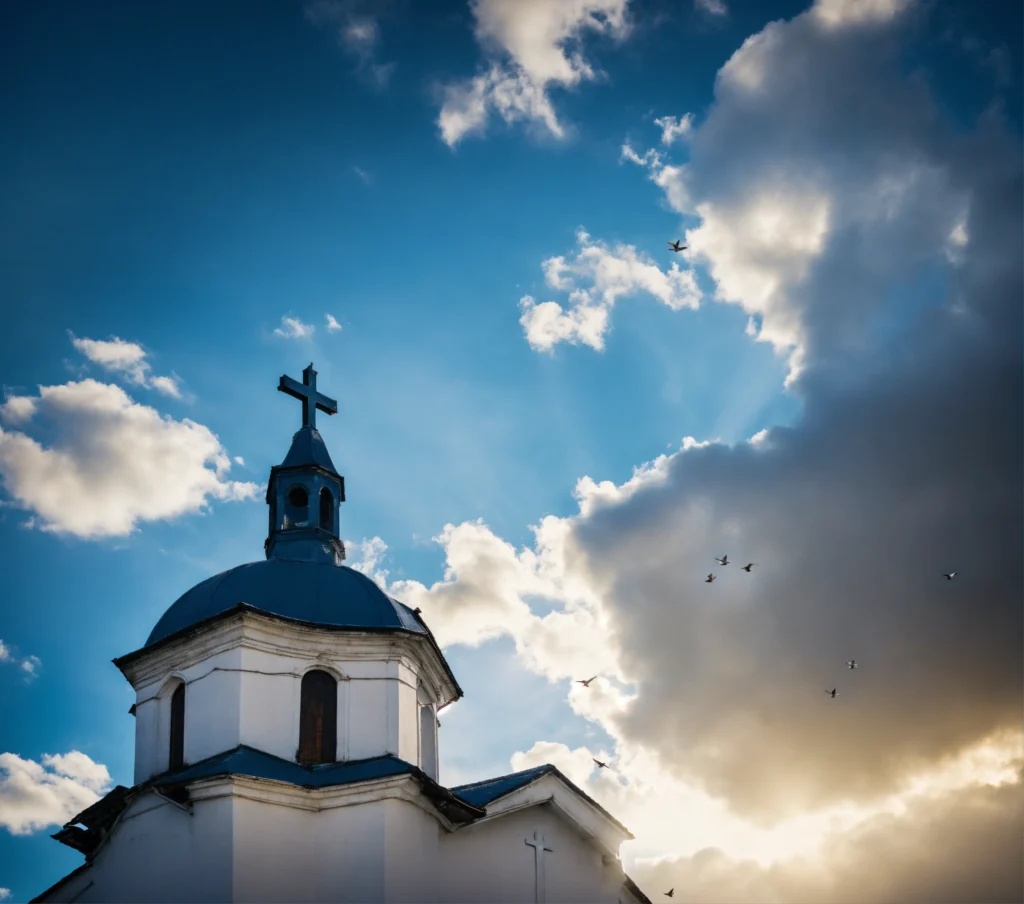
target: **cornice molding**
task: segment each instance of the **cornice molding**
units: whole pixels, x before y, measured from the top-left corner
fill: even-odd
[[[185,670],[221,654],[236,649],[249,649],[289,658],[303,664],[313,660],[328,663],[344,674],[343,662],[395,662],[415,673],[426,686],[429,694],[441,705],[457,696],[458,692],[427,638],[405,633],[327,630],[281,620],[254,610],[244,610],[200,628],[196,632],[156,648],[149,654],[144,650],[127,661],[114,661],[136,690],[161,682],[173,672]],[[296,675],[301,676],[302,670],[297,666]]]
[[[316,812],[377,802],[383,800],[399,800],[414,806],[433,817],[448,833],[456,831],[455,825],[437,810],[424,796],[415,778],[407,774],[364,781],[350,785],[340,785],[323,788],[305,788],[285,782],[240,775],[217,776],[188,783],[190,801],[194,803],[228,797],[233,797],[273,805]]]

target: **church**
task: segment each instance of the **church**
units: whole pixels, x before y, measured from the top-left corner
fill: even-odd
[[[450,789],[440,782],[437,712],[464,694],[422,615],[388,596],[374,581],[346,565],[338,514],[346,490],[316,426],[316,412],[337,413],[337,403],[318,391],[312,364],[299,382],[282,375],[278,389],[302,401],[303,423],[282,463],[271,469],[268,485],[269,527],[264,560],[235,567],[199,583],[166,609],[142,647],[113,661],[136,691],[134,785],[117,787],[63,826],[53,838],[83,854],[86,862],[33,900],[43,902],[393,902],[424,904],[551,902],[650,904],[622,869],[618,847],[632,836],[622,824],[550,764]]]

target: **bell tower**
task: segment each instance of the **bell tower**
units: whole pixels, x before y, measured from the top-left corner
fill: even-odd
[[[317,373],[311,364],[303,372],[302,384],[284,374],[280,378],[278,390],[302,400],[303,426],[294,434],[291,446],[283,462],[271,469],[266,499],[269,505],[269,531],[265,546],[267,558],[340,565],[345,558],[344,546],[339,535],[339,504],[345,500],[344,479],[335,468],[323,440],[316,427],[316,410],[332,415],[338,412],[337,402],[319,392],[316,386]]]

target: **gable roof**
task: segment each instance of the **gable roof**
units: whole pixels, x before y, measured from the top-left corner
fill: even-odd
[[[132,788],[118,785],[97,802],[76,815],[51,837],[84,854],[88,860],[33,900],[39,900],[87,868],[93,856],[128,806],[142,793],[152,790],[181,801],[178,792],[193,781],[229,775],[237,775],[286,783],[309,789],[332,787],[403,775],[416,779],[424,793],[450,821],[467,824],[486,816],[488,805],[550,775],[610,821],[630,838],[635,837],[606,810],[550,764],[448,789],[440,785],[411,763],[393,755],[385,755],[361,760],[313,765],[298,764],[245,745],[239,746],[173,772],[167,772]],[[642,904],[652,903],[627,875],[624,885]]]
[[[460,798],[478,807],[484,807],[548,775],[554,776],[572,792],[596,810],[619,829],[630,839],[634,838],[633,834],[604,808],[570,780],[554,766],[549,763],[533,768],[486,780],[454,787],[450,790]]]

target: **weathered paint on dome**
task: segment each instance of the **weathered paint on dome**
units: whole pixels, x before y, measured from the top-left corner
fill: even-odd
[[[373,580],[347,566],[282,559],[269,559],[235,567],[203,581],[181,596],[161,617],[146,642],[148,647],[181,630],[229,610],[242,603],[273,615],[326,627],[359,630],[405,630],[425,635],[429,633],[417,616],[405,605],[387,596]]]

